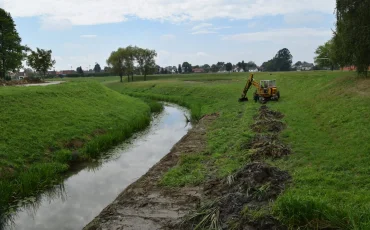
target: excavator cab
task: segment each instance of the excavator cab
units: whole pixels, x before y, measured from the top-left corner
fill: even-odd
[[[263,103],[267,102],[269,100],[273,100],[277,101],[280,97],[280,93],[277,88],[276,84],[276,80],[261,80],[260,83],[254,80],[254,76],[255,75],[251,74],[248,80],[246,85],[243,90],[242,96],[239,100],[240,102],[244,101],[248,101],[247,94],[248,91],[252,85],[256,87],[256,90],[254,94],[254,99],[256,102],[259,101]]]

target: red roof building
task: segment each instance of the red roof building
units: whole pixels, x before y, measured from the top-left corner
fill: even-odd
[[[194,68],[193,71],[195,73],[204,73],[205,72],[203,68]]]

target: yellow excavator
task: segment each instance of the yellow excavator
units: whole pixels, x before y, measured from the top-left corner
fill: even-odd
[[[241,102],[248,101],[247,94],[247,93],[252,85],[256,87],[256,90],[253,98],[255,102],[260,101],[258,102],[265,103],[270,100],[277,101],[278,101],[280,97],[280,93],[277,88],[276,85],[276,80],[261,80],[260,83],[254,80],[254,75],[250,73],[250,76],[243,90],[241,98],[239,98],[239,102]]]

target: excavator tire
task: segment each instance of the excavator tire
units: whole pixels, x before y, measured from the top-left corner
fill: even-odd
[[[246,97],[244,98],[239,98],[239,100],[237,101],[242,102],[247,102],[248,100],[248,98]]]

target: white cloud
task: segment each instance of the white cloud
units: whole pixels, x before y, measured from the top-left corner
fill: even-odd
[[[299,1],[295,0],[234,0],[232,1],[226,0],[153,0],[56,0],[52,1],[48,0],[13,0],[4,2],[4,8],[16,17],[42,16],[44,19],[43,23],[49,24],[49,20],[57,21],[63,24],[67,22],[73,25],[89,25],[120,22],[125,20],[129,17],[133,17],[150,20],[167,20],[172,22],[189,21],[203,21],[217,18],[238,19],[251,19],[256,17],[272,15],[284,15],[293,13],[310,12],[318,12],[332,14],[335,7],[335,0],[303,0]]]
[[[215,27],[212,29],[216,30],[219,30],[233,28],[230,26],[223,26],[221,27]]]
[[[299,38],[304,39],[315,37],[327,38],[329,39],[333,32],[329,30],[318,29],[306,28],[294,28],[292,29],[281,29],[273,30],[258,32],[245,33],[230,35],[223,36],[222,40],[229,40],[245,42],[258,42],[263,41],[280,42],[291,41],[293,40],[298,41]]]
[[[300,25],[310,23],[316,24],[314,23],[320,23],[324,21],[324,18],[323,14],[317,13],[290,13],[292,14],[288,14],[284,15],[284,20],[287,24]]]
[[[202,23],[198,25],[197,25],[192,28],[192,30],[197,31],[195,30],[200,30],[208,27],[212,27],[212,24],[210,23]]]
[[[203,52],[198,52],[197,51],[196,56],[209,56],[207,53]]]
[[[230,26],[216,27],[212,26],[214,25],[210,23],[202,23],[198,25],[197,25],[192,28],[192,30],[191,34],[195,35],[200,34],[211,34],[218,33],[217,31],[219,30],[231,28]]]
[[[194,35],[201,34],[210,34],[217,33],[217,32],[210,30],[200,30],[198,31],[197,31],[190,33]]]
[[[95,38],[98,36],[96,35],[80,35],[80,38]]]
[[[68,29],[72,27],[72,24],[68,19],[64,18],[57,18],[49,16],[42,16],[41,19],[41,29],[46,30],[63,30]]]
[[[165,41],[169,41],[177,39],[176,38],[176,36],[172,34],[165,34],[164,36],[163,34],[160,38],[160,40]]]

